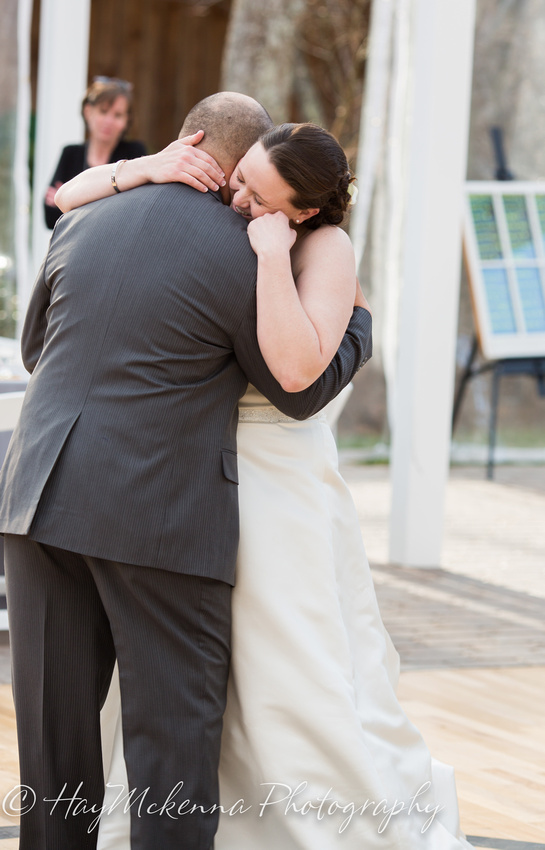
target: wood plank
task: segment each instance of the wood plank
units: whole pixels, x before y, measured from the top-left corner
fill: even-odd
[[[7,796],[10,791],[19,784],[19,771],[17,751],[16,728],[11,685],[5,684],[0,686],[0,827],[11,827],[18,824],[19,817],[8,817],[5,813],[4,808],[7,804]],[[0,846],[2,850],[9,850],[10,846],[14,848],[18,847],[18,840],[15,844],[13,839],[6,839],[1,842]]]
[[[92,0],[89,66],[90,76],[105,75],[121,77],[133,82],[135,100],[134,121],[129,136],[143,140],[150,152],[158,150],[176,138],[186,113],[196,102],[220,88],[221,60],[229,15],[229,0],[207,6],[164,0],[160,3],[155,0]]]
[[[462,826],[467,833],[504,839],[545,843],[545,815],[543,803],[545,796],[545,728],[542,709],[545,686],[545,667],[421,671],[407,671],[401,675],[399,693],[401,701],[410,718],[416,723],[435,757],[455,766]]]

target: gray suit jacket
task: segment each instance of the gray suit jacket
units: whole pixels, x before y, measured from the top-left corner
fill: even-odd
[[[261,357],[256,336],[256,259],[248,241],[245,222],[213,193],[201,194],[183,185],[148,186],[94,203],[64,216],[57,224],[29,306],[22,341],[24,363],[32,373],[19,422],[15,430],[0,477],[0,529],[83,554],[233,582],[238,536],[237,466],[236,457],[237,403],[249,380],[284,412],[300,420],[313,414],[340,391],[371,353],[371,320],[368,311],[356,309],[340,349],[327,371],[308,391],[286,394],[270,373]]]

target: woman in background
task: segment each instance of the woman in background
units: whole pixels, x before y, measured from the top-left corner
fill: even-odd
[[[62,212],[54,203],[55,192],[66,182],[88,168],[118,161],[132,159],[146,155],[145,145],[138,141],[127,141],[123,138],[130,124],[132,105],[132,84],[120,79],[104,77],[96,77],[86,92],[82,102],[82,115],[85,122],[87,140],[83,143],[69,145],[64,148],[44,200],[45,219],[47,227],[52,229]]]

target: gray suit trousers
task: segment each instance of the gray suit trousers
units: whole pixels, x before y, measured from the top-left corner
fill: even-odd
[[[95,850],[104,789],[99,718],[117,656],[123,707],[124,748],[129,780],[128,789],[119,789],[119,807],[131,804],[131,847],[136,850],[210,850],[217,825],[218,786],[217,775],[230,650],[230,585],[221,581],[89,557],[33,541],[25,536],[5,535],[5,557],[18,736],[20,751],[21,783],[32,789],[27,800],[37,800],[21,818],[20,850]]]

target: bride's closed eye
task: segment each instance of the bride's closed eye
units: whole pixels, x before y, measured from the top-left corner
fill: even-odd
[[[240,173],[236,173],[235,178],[238,184],[243,185],[247,185],[243,177]],[[259,197],[254,193],[252,198],[252,202],[253,202],[258,206],[264,206],[263,201],[259,199]]]

